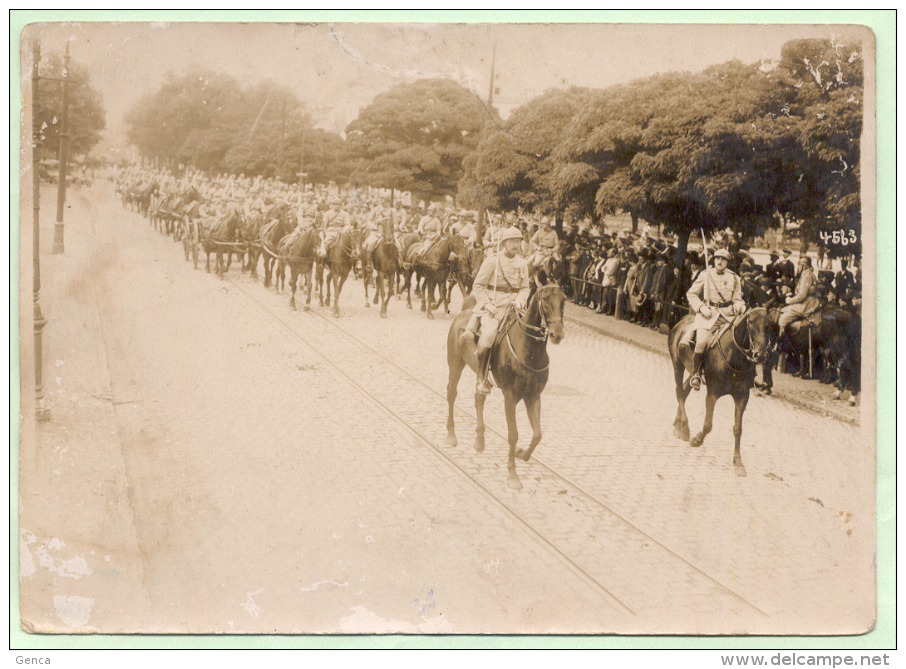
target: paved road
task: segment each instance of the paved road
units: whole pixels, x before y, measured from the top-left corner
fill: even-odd
[[[108,197],[85,203],[84,233],[88,288],[102,334],[136,546],[122,564],[140,563],[143,608],[137,624],[175,631],[634,632],[812,633],[859,630],[873,620],[874,447],[859,426],[822,417],[770,399],[752,398],[746,414],[742,452],[750,476],[738,479],[732,469],[732,402],[719,402],[714,431],[700,450],[672,438],[674,407],[671,372],[661,356],[570,324],[563,344],[551,348],[551,379],[543,397],[543,439],[531,463],[518,463],[525,489],[515,493],[506,487],[506,428],[499,391],[487,400],[488,449],[479,456],[469,446],[474,429],[470,373],[461,381],[457,420],[459,448],[445,446],[445,339],[451,317],[430,321],[393,299],[388,320],[366,306],[360,281],[346,283],[339,320],[317,307],[310,313],[290,311],[287,294],[276,294],[233,268],[225,281],[191,268],[176,245]],[[81,462],[60,455],[61,479],[79,477]],[[693,397],[688,406],[693,427],[703,420],[703,398]],[[527,419],[520,413],[520,435],[530,435]]]

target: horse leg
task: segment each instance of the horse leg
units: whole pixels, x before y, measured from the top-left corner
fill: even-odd
[[[742,422],[743,416],[749,397],[749,392],[747,390],[737,395],[734,395],[735,406],[733,431],[735,443],[733,462],[735,472],[737,476],[746,477],[746,471],[741,458],[740,446],[742,430]]]
[[[708,433],[712,430],[713,422],[713,416],[714,408],[717,398],[709,389],[706,396],[706,413],[703,426],[702,431],[690,440],[690,446],[696,447],[700,447]]]
[[[685,411],[685,402],[691,391],[691,386],[684,385],[683,381],[685,374],[685,368],[683,364],[680,360],[675,360],[674,366],[676,393],[678,404],[677,414],[674,423],[674,436],[688,442],[690,438],[687,413]]]
[[[303,308],[304,311],[309,311],[311,302],[313,278],[313,267],[309,267],[303,272],[306,288],[306,302]]]
[[[476,452],[483,452],[485,445],[485,425],[483,415],[485,401],[487,396],[480,393],[475,393],[476,421],[476,436],[473,445]]]
[[[447,444],[454,447],[458,445],[458,441],[455,434],[454,423],[454,406],[457,395],[459,382],[463,371],[465,367],[459,347],[459,341],[451,343],[448,338],[448,345],[454,348],[448,351],[448,362],[449,372],[447,388],[448,415],[447,422],[447,426],[448,434],[446,440]]]
[[[505,411],[508,427],[508,441],[509,445],[508,460],[508,481],[509,487],[515,490],[522,490],[522,485],[516,472],[515,457],[518,438],[518,432],[516,414],[516,405],[518,400],[514,396],[509,393],[504,393],[505,407]]]
[[[366,264],[363,260],[362,276],[365,295],[365,307],[370,309],[370,300],[368,292],[369,280],[371,278],[366,270]],[[377,288],[375,285],[375,300],[377,300]]]
[[[542,433],[540,424],[541,408],[540,395],[534,398],[524,400],[527,414],[533,433],[532,439],[527,449],[516,449],[516,456],[524,461],[528,461],[542,437]]]
[[[334,305],[333,314],[335,318],[339,318],[340,314],[338,302],[344,284],[349,274],[338,278],[334,278],[335,283],[334,290]]]
[[[209,273],[211,272],[210,263],[210,251],[206,250],[206,272]]]
[[[291,294],[290,305],[292,309],[296,309],[295,295],[297,286],[298,271],[295,265],[291,265],[290,270],[290,286]],[[278,282],[279,280],[279,274],[278,276]],[[285,280],[285,274],[284,276],[284,282]]]
[[[433,279],[426,277],[425,281],[423,297],[423,311],[427,310],[427,318],[431,320],[435,320],[432,311],[431,299],[432,301],[435,285]]]

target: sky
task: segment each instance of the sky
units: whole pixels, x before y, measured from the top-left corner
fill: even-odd
[[[503,116],[548,88],[574,85],[601,88],[666,71],[695,71],[736,58],[744,62],[779,59],[782,44],[791,39],[813,37],[861,38],[867,34],[851,27],[806,25],[532,24],[296,23],[125,23],[81,22],[33,24],[22,35],[40,35],[42,55],[61,50],[68,39],[72,59],[89,68],[92,84],[102,93],[107,114],[107,145],[125,145],[124,115],[145,95],[156,91],[168,72],[182,73],[197,67],[219,71],[249,85],[267,79],[290,87],[306,104],[319,126],[339,133],[375,96],[397,83],[424,77],[440,77],[456,79],[485,101],[488,97],[492,55],[496,74],[494,103]],[[28,44],[22,41],[24,76],[29,74]]]

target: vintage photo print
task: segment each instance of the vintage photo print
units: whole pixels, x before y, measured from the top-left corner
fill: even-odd
[[[18,607],[22,629],[32,634],[859,635],[876,623],[876,67],[874,34],[859,25],[520,23],[511,23],[223,22],[35,22],[24,27],[20,40],[19,293]]]

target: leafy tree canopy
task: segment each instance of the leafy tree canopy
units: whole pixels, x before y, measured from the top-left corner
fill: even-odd
[[[462,161],[477,144],[481,128],[492,114],[475,94],[457,83],[444,79],[423,79],[412,83],[400,84],[377,96],[346,129],[350,154],[356,162],[353,178],[372,186],[419,191],[437,195],[452,194],[462,174]]]
[[[106,126],[105,111],[102,94],[92,86],[90,76],[86,68],[70,59],[68,91],[68,155],[72,158],[86,157],[101,138],[101,133]],[[59,150],[63,103],[63,57],[57,53],[52,53],[39,64],[38,105],[36,124],[41,130],[39,141],[39,152],[42,158],[56,157]]]

